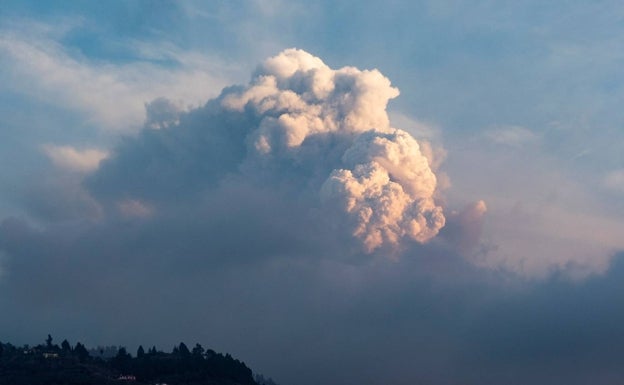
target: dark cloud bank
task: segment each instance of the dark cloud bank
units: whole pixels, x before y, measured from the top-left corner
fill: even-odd
[[[261,65],[249,87],[231,87],[201,108],[182,113],[163,98],[148,105],[147,128],[136,137],[124,139],[99,169],[76,185],[68,184],[68,192],[79,188],[99,209],[74,207],[72,217],[41,217],[35,222],[9,217],[0,224],[3,275],[0,281],[0,339],[35,343],[49,332],[91,345],[124,343],[131,347],[156,340],[165,349],[182,340],[228,351],[286,384],[502,384],[612,384],[624,380],[619,360],[624,352],[623,262],[618,256],[608,274],[577,283],[556,275],[543,282],[526,282],[501,273],[476,269],[460,255],[477,248],[484,205],[481,201],[462,213],[444,215],[430,162],[410,135],[390,127],[385,110],[387,101],[399,94],[379,72],[346,68],[335,71],[305,52],[289,50]],[[55,200],[40,190],[40,201]]]

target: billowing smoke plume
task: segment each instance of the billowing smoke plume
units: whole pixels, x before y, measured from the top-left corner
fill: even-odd
[[[223,100],[223,107],[240,110],[251,108],[263,116],[257,129],[249,134],[249,150],[259,156],[300,159],[306,154],[315,137],[322,136],[347,143],[346,150],[323,184],[321,191],[322,199],[341,208],[350,221],[353,235],[362,240],[365,250],[370,252],[386,243],[395,245],[406,236],[423,243],[436,235],[445,222],[441,207],[437,206],[433,198],[436,188],[436,178],[415,139],[407,132],[390,127],[386,107],[389,100],[400,94],[378,70],[364,71],[349,67],[333,71],[319,59],[301,50],[290,49],[266,61],[257,72],[250,86],[244,90],[228,95]],[[316,156],[320,158],[327,155],[319,151]]]
[[[264,62],[256,71],[248,86],[226,88],[219,97],[200,109],[178,114],[148,114],[148,128],[140,138],[117,151],[117,159],[106,163],[89,183],[96,194],[121,186],[129,191],[117,191],[114,199],[145,203],[146,207],[159,208],[149,199],[161,199],[169,191],[166,201],[179,201],[184,192],[209,190],[234,178],[252,185],[250,189],[273,190],[285,185],[310,207],[325,209],[330,222],[345,228],[360,241],[365,251],[370,252],[382,246],[396,246],[405,238],[424,243],[436,235],[445,222],[442,210],[435,202],[436,178],[416,140],[407,132],[391,127],[386,109],[388,101],[400,93],[378,70],[363,71],[350,67],[333,70],[316,57],[298,49],[289,49]],[[147,112],[161,111],[166,101],[161,100]]]
[[[362,240],[366,250],[371,251],[385,243],[396,244],[406,235],[419,242],[425,242],[436,235],[445,222],[441,207],[437,206],[432,198],[436,185],[436,179],[425,158],[419,151],[418,143],[406,132],[398,130],[389,135],[371,131],[359,136],[354,144],[342,157],[347,168],[335,170],[323,185],[322,194],[325,199],[338,201],[343,209],[350,215],[355,229],[353,234]]]

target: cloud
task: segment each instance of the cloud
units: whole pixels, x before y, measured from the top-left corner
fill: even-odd
[[[97,149],[84,149],[80,150],[70,146],[60,146],[48,144],[42,146],[43,150],[56,166],[72,171],[83,172],[91,172],[97,169],[101,161],[107,158],[110,154],[106,151]]]
[[[485,133],[486,137],[494,143],[499,144],[516,147],[519,147],[534,141],[538,138],[533,132],[523,127],[517,126],[504,126],[499,128],[490,130]]]
[[[11,28],[0,29],[0,56],[7,87],[15,91],[60,107],[81,113],[93,124],[107,129],[135,131],[142,126],[145,116],[144,105],[162,95],[167,95],[172,100],[186,108],[203,104],[209,98],[215,96],[215,91],[226,85],[228,77],[235,71],[222,65],[220,60],[195,53],[181,51],[165,44],[157,49],[149,44],[134,42],[139,59],[128,63],[105,62],[93,60],[73,50],[69,50],[58,41],[77,25],[43,26],[24,20],[21,24],[13,23]],[[153,51],[158,51],[158,57],[154,56]]]
[[[317,58],[302,50],[288,49],[259,66],[248,86],[226,88],[220,96],[199,109],[181,113],[164,98],[148,105],[148,126],[164,128],[159,131],[144,131],[137,139],[129,139],[87,182],[95,196],[111,202],[132,199],[155,203],[155,208],[176,201],[181,196],[191,197],[222,186],[233,180],[258,188],[285,189],[300,195],[311,209],[322,210],[329,224],[343,223],[350,233],[361,241],[363,249],[369,253],[382,246],[397,247],[405,238],[424,243],[435,236],[444,223],[442,208],[436,203],[437,181],[426,156],[421,152],[418,142],[407,132],[390,126],[386,108],[388,101],[399,93],[379,71],[349,67],[333,70]]]
[[[392,134],[381,135],[371,132],[360,136],[351,148],[344,153],[343,161],[352,168],[335,170],[324,184],[322,190],[325,199],[337,201],[340,208],[348,213],[353,221],[353,234],[361,239],[366,250],[370,252],[385,244],[396,245],[406,236],[420,242],[425,242],[434,237],[444,225],[445,219],[441,207],[436,205],[433,197],[436,187],[436,179],[426,159],[419,150],[418,143],[406,132],[397,130]]]
[[[453,175],[459,186],[451,190],[441,161],[446,154],[437,145],[415,139],[408,131],[393,127],[386,110],[388,102],[400,94],[378,70],[360,70],[354,67],[330,68],[321,59],[301,50],[288,49],[269,59],[256,68],[248,84],[228,87],[201,107],[188,109],[164,97],[145,105],[147,116],[144,127],[137,135],[123,138],[97,166],[84,166],[91,157],[76,150],[47,150],[76,167],[93,170],[72,188],[84,203],[72,212],[90,212],[89,219],[133,221],[146,232],[145,239],[156,237],[170,222],[197,235],[213,231],[214,247],[207,255],[229,249],[242,228],[263,252],[255,254],[237,248],[236,257],[244,260],[273,254],[311,255],[303,250],[313,244],[320,258],[342,255],[346,258],[417,255],[426,251],[419,244],[435,241],[427,250],[433,255],[460,254],[473,264],[487,269],[508,271],[523,277],[546,277],[558,271],[567,271],[576,278],[607,271],[611,257],[623,246],[617,237],[619,223],[600,212],[577,184],[552,174],[532,147],[518,158],[519,147],[483,146],[483,140],[463,143],[479,147],[452,152],[450,159],[461,159],[461,172]],[[51,209],[53,196],[30,200],[33,210],[48,218],[65,218]],[[514,143],[527,134],[523,128],[503,128],[505,142]],[[591,223],[601,232],[584,235],[584,223]],[[456,202],[471,202],[462,209],[452,209]],[[275,241],[286,232],[290,242]],[[171,239],[172,245],[179,245],[179,239]],[[552,192],[540,188],[550,184]]]
[[[624,192],[624,169],[618,169],[620,170],[615,170],[608,173],[604,178],[604,186],[611,190],[615,192]]]
[[[444,230],[444,235],[453,246],[459,251],[461,255],[470,256],[478,249],[482,241],[483,223],[485,215],[487,211],[487,205],[482,199],[466,206],[460,211],[453,211],[448,214],[448,225]]]
[[[487,137],[502,146],[481,146],[484,140],[465,143],[479,147],[450,153],[462,159],[462,170],[472,163],[479,174],[454,174],[459,186],[451,190],[443,161],[445,151],[427,141],[418,141],[407,131],[393,127],[386,111],[388,101],[400,94],[379,71],[346,67],[334,70],[314,56],[302,50],[288,49],[258,65],[247,85],[228,87],[201,107],[188,110],[176,102],[161,97],[145,105],[147,116],[143,130],[138,135],[124,138],[95,169],[95,157],[72,148],[52,147],[46,148],[55,163],[89,171],[81,185],[74,182],[74,191],[86,202],[72,212],[91,212],[88,217],[143,222],[146,240],[156,236],[149,228],[165,220],[201,233],[211,231],[221,234],[212,250],[225,250],[231,246],[230,237],[239,236],[238,227],[254,234],[258,246],[267,239],[266,252],[257,255],[282,254],[279,242],[268,241],[287,231],[294,241],[282,246],[296,255],[308,254],[302,250],[314,242],[319,257],[345,256],[359,258],[365,255],[399,257],[425,252],[417,245],[437,239],[428,251],[433,254],[457,253],[481,268],[507,271],[523,277],[546,277],[560,270],[579,278],[606,271],[612,256],[623,246],[618,237],[619,222],[600,212],[580,186],[573,181],[552,174],[534,147],[519,149],[519,144],[536,138],[520,127],[504,127]],[[47,218],[64,218],[51,209],[53,196],[38,200],[30,197],[31,206]],[[448,202],[469,202],[473,196],[474,202],[454,211]],[[583,236],[585,223],[590,223],[601,231]],[[254,258],[240,249],[236,258]],[[496,193],[482,187],[497,184]],[[542,191],[540,186],[552,185],[551,191]],[[438,143],[438,133],[428,138]]]
[[[624,249],[624,243],[620,235],[624,230],[624,225],[614,210],[617,206],[602,198],[596,184],[589,179],[578,180],[572,177],[578,168],[566,170],[560,161],[543,152],[541,147],[527,146],[520,148],[501,146],[484,146],[482,140],[462,141],[459,145],[449,144],[449,159],[445,164],[446,171],[453,177],[453,189],[446,191],[450,202],[459,202],[478,196],[487,203],[487,215],[481,223],[481,237],[478,243],[466,257],[478,266],[496,271],[505,271],[522,277],[542,279],[562,272],[572,278],[583,279],[594,274],[602,274],[606,272],[614,255]],[[454,215],[449,215],[449,224],[455,220]]]
[[[399,127],[421,140],[425,139],[429,141],[439,140],[441,136],[441,132],[440,128],[428,122],[423,122],[411,116],[409,116],[404,113],[396,111],[389,111],[390,120],[394,126]]]
[[[171,100],[161,97],[160,97],[145,105],[146,115],[145,127],[153,129],[158,129],[167,128],[179,124],[179,117],[182,111],[184,111],[184,107],[171,101]]]
[[[134,200],[130,199],[119,202],[118,207],[119,211],[122,216],[129,217],[149,217],[152,213],[152,209],[148,205],[138,200]]]
[[[527,285],[515,281],[510,285],[451,256],[436,258],[443,266],[438,275],[432,273],[425,258],[405,258],[389,263],[354,263],[336,258],[304,258],[292,250],[278,258],[268,249],[270,257],[235,263],[237,253],[265,252],[269,239],[256,237],[258,224],[238,229],[238,237],[228,242],[220,239],[230,234],[216,231],[228,223],[214,223],[214,216],[191,228],[187,223],[160,223],[149,230],[133,221],[111,221],[98,227],[66,226],[62,229],[38,229],[17,220],[6,220],[0,226],[0,246],[11,254],[0,300],[7,312],[0,320],[0,326],[26,341],[36,340],[48,332],[91,345],[121,343],[133,351],[140,344],[152,343],[162,350],[182,341],[197,341],[210,348],[231,352],[256,370],[270,373],[282,382],[312,384],[382,383],[386,381],[408,385],[426,379],[434,383],[458,383],[477,384],[502,382],[548,384],[555,375],[567,376],[572,384],[586,383],[597,371],[613,375],[599,384],[618,382],[622,376],[617,356],[621,350],[622,330],[624,311],[622,304],[622,258],[605,276],[581,282],[553,279]],[[291,222],[271,241],[284,242],[299,234]],[[310,361],[323,363],[302,378],[301,374]],[[424,365],[414,368],[408,365],[416,360]],[[243,207],[259,209],[258,201]],[[213,248],[219,241],[225,248]],[[570,359],[577,363],[571,370]],[[225,195],[219,205],[228,201]]]
[[[68,172],[64,170],[53,169],[38,172],[32,175],[31,179],[16,188],[16,202],[23,211],[20,216],[25,216],[37,223],[53,227],[68,221],[84,221],[88,223],[101,217],[103,213],[100,203],[82,186],[84,172]]]
[[[558,271],[564,271],[572,278],[581,279],[593,274],[601,274],[608,270],[612,258],[616,253],[624,248],[620,235],[624,228],[619,220],[597,213],[589,213],[556,205],[544,206],[534,203],[518,203],[512,207],[502,209],[497,203],[492,202],[496,210],[491,210],[488,217],[489,223],[486,227],[487,237],[484,244],[490,244],[475,259],[475,264],[489,268],[502,268],[529,277],[543,278]]]

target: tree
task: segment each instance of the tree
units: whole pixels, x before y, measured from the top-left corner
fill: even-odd
[[[131,358],[131,356],[127,351],[125,347],[120,347],[118,350],[116,357],[116,358],[127,359]]]
[[[53,348],[52,347],[52,343],[53,339],[51,335],[49,333],[46,340],[45,339],[46,345],[46,347],[49,349]]]
[[[130,368],[132,360],[131,355],[127,351],[125,347],[120,347],[118,351],[116,356],[111,360],[113,367],[123,372],[125,372]]]
[[[143,358],[145,354],[144,348],[140,345],[137,351],[137,355],[136,353],[137,358]]]
[[[208,349],[204,354],[206,359],[209,359],[216,355],[216,352],[214,350],[210,349]]]
[[[189,350],[186,345],[182,342],[181,342],[178,348],[180,355],[182,358],[186,358],[190,357],[191,354]]]
[[[261,374],[256,374],[254,380],[255,378],[255,382],[260,385],[277,385],[273,380],[272,378],[266,378]]]
[[[80,362],[84,362],[89,358],[89,354],[85,346],[79,342],[77,342],[75,348],[74,347],[74,352],[78,357]]]
[[[203,347],[198,343],[197,343],[193,349],[192,351],[192,355],[196,357],[200,357],[203,358],[203,355],[205,351]]]
[[[63,351],[64,352],[71,352],[71,347],[68,341],[66,339],[61,343],[61,347]]]

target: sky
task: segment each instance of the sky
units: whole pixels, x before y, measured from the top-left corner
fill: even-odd
[[[624,352],[624,129],[624,50],[624,5],[617,1],[315,1],[64,1],[52,3],[4,0],[0,20],[0,342],[40,344],[48,334],[90,345],[123,345],[132,350],[142,344],[167,350],[182,341],[229,353],[283,385],[348,384],[610,384],[624,381],[620,358]]]

